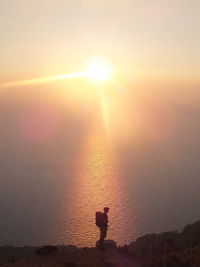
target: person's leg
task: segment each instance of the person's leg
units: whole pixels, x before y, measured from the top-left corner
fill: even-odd
[[[99,243],[99,247],[101,248],[105,247],[102,245],[104,244],[104,240],[107,234],[107,229],[102,227],[100,227],[100,236]]]
[[[104,228],[100,227],[100,235],[99,244],[99,248],[102,248],[103,246],[104,238],[103,233],[103,229]]]
[[[107,228],[105,228],[104,231],[104,240],[106,238],[107,234]]]

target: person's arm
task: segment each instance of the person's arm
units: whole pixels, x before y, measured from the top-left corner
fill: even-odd
[[[105,220],[106,218],[106,227],[108,227],[108,222],[109,222],[107,214]]]

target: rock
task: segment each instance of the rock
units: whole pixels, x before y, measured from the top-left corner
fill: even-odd
[[[19,260],[17,257],[13,257],[9,259],[8,258],[7,263],[9,263],[13,264]]]
[[[79,264],[79,267],[93,267],[95,266],[91,263],[83,263]]]
[[[48,245],[43,247],[37,248],[35,253],[37,254],[35,255],[46,255],[51,254],[57,252],[57,250],[58,250],[56,246],[50,246]]]
[[[128,252],[129,246],[125,244],[124,246],[118,246],[117,251],[120,253],[127,254]]]
[[[200,244],[200,221],[198,221],[192,224],[189,224],[184,227],[181,238],[181,242],[184,247],[187,247],[191,245],[194,246],[199,246]]]
[[[175,248],[179,242],[180,237],[180,233],[179,233],[172,231],[170,232],[166,232],[159,234],[148,234],[143,236],[139,238],[134,242],[129,245],[128,253],[132,256],[147,257],[154,255],[158,255],[163,253],[163,250],[166,243],[167,243],[169,251],[171,247]]]
[[[65,264],[65,267],[78,267],[78,264],[74,262],[69,262]]]
[[[156,236],[156,234],[148,234],[139,238],[134,242],[132,242],[129,246],[128,250],[128,254],[131,256],[136,256],[136,255],[141,257],[146,254],[148,250],[151,243],[155,240]]]
[[[117,247],[117,243],[115,241],[111,240],[105,240],[104,243],[104,247],[107,248],[116,248]],[[99,241],[100,240],[96,241],[96,247],[99,247]]]
[[[104,263],[104,267],[115,267],[118,266],[114,263],[107,261]]]
[[[65,245],[67,246],[63,245],[61,245],[57,246],[57,247],[59,251],[64,251],[62,252],[66,251],[69,252],[73,252],[77,250],[77,247],[74,245]]]

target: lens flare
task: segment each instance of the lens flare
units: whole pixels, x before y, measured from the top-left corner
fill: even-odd
[[[2,83],[0,84],[0,88],[4,88],[17,87],[21,86],[30,85],[38,84],[47,83],[60,80],[72,78],[77,78],[84,77],[86,76],[85,72],[79,72],[75,73],[72,73],[60,75],[53,76],[47,77],[38,78],[26,80],[16,81],[12,82]]]

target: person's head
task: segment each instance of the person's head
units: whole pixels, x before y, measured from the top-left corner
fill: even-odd
[[[104,212],[107,213],[108,213],[110,208],[106,207],[104,207]]]

